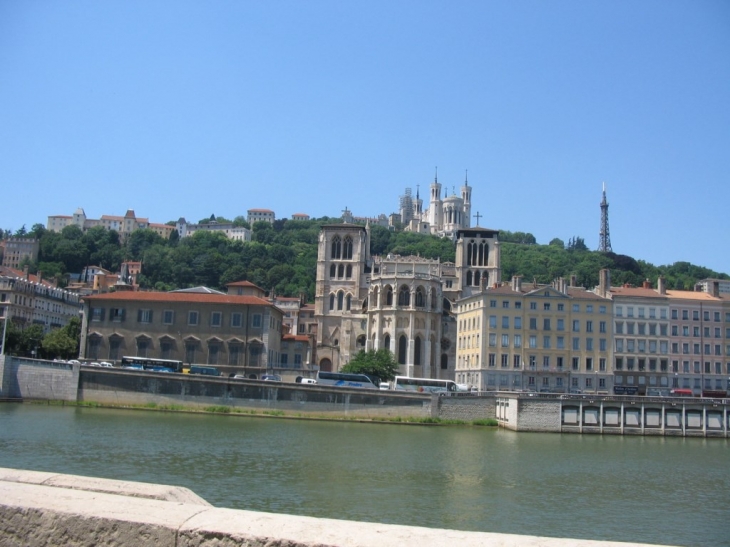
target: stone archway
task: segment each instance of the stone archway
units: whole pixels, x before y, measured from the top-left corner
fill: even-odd
[[[324,358],[320,361],[319,365],[320,371],[332,372],[332,361],[328,358]]]

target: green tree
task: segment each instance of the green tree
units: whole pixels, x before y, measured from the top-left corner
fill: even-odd
[[[42,349],[46,357],[69,359],[77,357],[79,354],[81,330],[81,319],[78,317],[72,317],[67,324],[63,327],[55,329],[43,336],[41,343]]]
[[[553,238],[549,243],[550,246],[555,246],[561,248],[561,249],[565,247],[565,244],[563,240],[559,238]]]
[[[392,353],[386,349],[382,348],[378,350],[362,350],[358,353],[341,370],[344,372],[366,374],[379,377],[382,381],[389,381],[394,379],[398,369],[398,365]]]

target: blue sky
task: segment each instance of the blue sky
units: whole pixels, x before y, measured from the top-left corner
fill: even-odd
[[[339,215],[346,206],[358,217],[394,213],[407,186],[427,199],[436,166],[444,189],[459,188],[468,169],[474,212],[480,212],[482,227],[533,233],[540,244],[580,235],[593,250],[598,246],[601,186],[607,184],[613,251],[661,265],[684,260],[730,274],[727,221],[730,187],[730,3],[723,0],[565,1],[258,1],[0,1],[0,219],[0,227],[15,230],[82,207],[90,218],[132,210],[156,223],[184,217],[194,222],[213,213],[232,218],[251,208],[270,208],[281,218],[300,211],[315,217]]]

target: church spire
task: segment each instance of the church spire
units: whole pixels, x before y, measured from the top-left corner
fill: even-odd
[[[434,183],[438,183],[438,169],[436,165],[435,170],[435,174]]]

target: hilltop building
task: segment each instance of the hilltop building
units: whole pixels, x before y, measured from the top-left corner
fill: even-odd
[[[400,197],[399,218],[405,230],[420,233],[425,233],[455,239],[458,231],[470,227],[471,207],[471,189],[466,178],[460,189],[460,195],[456,195],[456,188],[449,196],[447,187],[445,197],[442,199],[442,186],[436,173],[434,181],[430,186],[430,200],[428,208],[423,209],[423,201],[420,197],[418,188],[414,199],[410,188],[406,188],[405,194]]]
[[[138,229],[151,229],[164,238],[169,238],[175,227],[166,224],[152,223],[146,218],[136,217],[134,210],[127,210],[124,216],[102,215],[100,219],[91,219],[87,217],[83,208],[78,208],[72,216],[62,215],[49,216],[46,228],[51,231],[56,232],[61,232],[66,226],[75,225],[84,231],[97,226],[101,226],[108,230],[114,230],[118,232],[122,240]]]
[[[200,231],[223,233],[228,239],[240,241],[251,241],[251,230],[242,226],[238,226],[228,222],[220,223],[214,220],[205,223],[193,224],[189,224],[183,216],[177,222],[175,226],[178,232],[180,238],[189,237]]]

